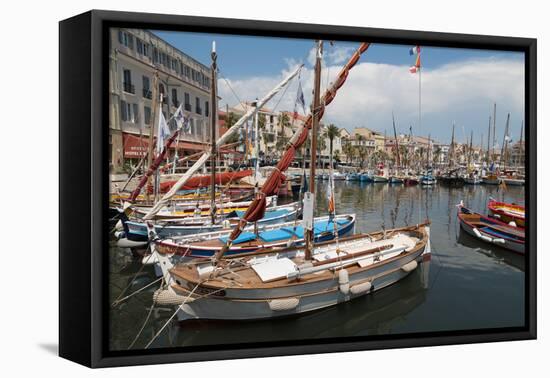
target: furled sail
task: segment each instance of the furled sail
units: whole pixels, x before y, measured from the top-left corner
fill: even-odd
[[[256,110],[261,108],[270,100],[298,74],[302,67],[303,66],[299,66],[286,78],[282,81],[263,98],[258,102],[257,107],[250,108],[239,120],[220,137],[216,143],[216,147],[218,148],[224,144],[245,122],[253,116]],[[211,157],[211,152],[207,150],[195,163],[176,183],[150,210],[144,217],[145,220],[152,219],[170,200],[177,192],[205,163]]]
[[[232,232],[223,248],[217,253],[214,259],[217,260],[226,252],[233,242],[242,232],[247,223],[256,221],[260,219],[264,216],[266,205],[266,197],[270,196],[276,193],[285,179],[283,172],[287,169],[293,160],[296,152],[307,139],[309,130],[312,126],[313,117],[311,113],[302,125],[298,129],[287,144],[287,149],[277,165],[268,178],[242,218]],[[350,70],[356,65],[362,53],[366,51],[371,43],[362,43],[339,73],[335,81],[326,91],[321,99],[321,106],[317,109],[313,109],[317,114],[319,120],[323,116],[326,106],[332,102],[339,88],[343,85],[346,80]]]

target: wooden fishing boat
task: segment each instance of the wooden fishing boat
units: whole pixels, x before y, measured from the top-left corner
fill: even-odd
[[[373,182],[372,174],[371,176],[370,174],[365,172],[365,173],[360,174],[360,181],[363,182]]]
[[[237,181],[241,179],[252,175],[253,171],[249,169],[247,170],[215,173],[215,181],[216,185],[225,185],[231,182]],[[205,188],[211,186],[211,174],[207,175],[196,175],[187,180],[181,189],[186,190],[190,190],[200,188]],[[167,193],[177,182],[176,180],[171,180],[160,183],[160,193]],[[153,192],[152,188],[148,188],[149,192]]]
[[[525,180],[526,179],[515,176],[501,176],[498,178],[506,184],[506,185],[515,186],[521,186],[525,185]]]
[[[473,174],[471,174],[464,177],[464,183],[468,185],[477,185],[481,183],[482,183],[482,179],[478,176]]]
[[[346,174],[339,172],[334,172],[333,175],[333,180],[337,181],[341,181],[346,180]]]
[[[486,243],[493,244],[498,246],[521,254],[525,254],[525,233],[524,229],[511,226],[496,219],[490,218],[474,212],[466,208],[461,203],[458,210],[458,216],[461,228],[469,234]]]
[[[372,177],[372,181],[375,183],[388,183],[389,180],[388,177],[387,177],[380,175],[373,175]]]
[[[432,186],[436,184],[437,182],[436,178],[430,175],[425,175],[420,178],[420,183],[425,186]]]
[[[158,212],[153,219],[165,220],[170,219],[178,219],[193,216],[206,216],[211,215],[211,201],[204,201],[200,203],[189,203],[181,204],[177,203],[172,206],[169,206]],[[234,202],[222,202],[216,201],[216,216],[226,216],[237,211],[243,211],[247,209],[251,202],[252,201]],[[150,209],[150,207],[135,206],[133,215],[137,218],[143,217]],[[270,207],[276,203],[276,196],[271,196],[266,199],[267,207]]]
[[[304,243],[304,227],[297,222],[287,222],[274,225],[263,226],[256,234],[253,226],[247,227],[244,231],[233,243],[226,253],[226,256],[251,252],[261,249],[286,247],[290,245],[300,245]],[[155,242],[157,252],[161,254],[180,256],[186,259],[201,258],[210,258],[223,247],[231,231],[219,231],[221,232],[205,233],[184,237],[159,240]],[[317,243],[334,239],[335,235],[335,225],[338,236],[344,236],[353,230],[355,225],[355,214],[336,215],[333,220],[328,216],[315,218],[314,238]]]
[[[515,204],[511,204],[503,202],[499,202],[491,198],[488,204],[488,208],[491,214],[496,218],[506,223],[510,223],[512,222],[518,227],[524,228],[526,224],[525,217],[525,207],[520,205]]]
[[[357,173],[351,173],[347,175],[346,180],[349,181],[360,181],[361,179],[361,174]]]
[[[429,227],[425,224],[339,239],[314,245],[313,203],[316,149],[316,133],[319,117],[310,115],[298,129],[289,142],[290,146],[281,159],[278,168],[259,192],[268,195],[276,189],[283,171],[289,166],[295,152],[304,142],[310,128],[312,146],[310,191],[304,194],[304,227],[306,231],[305,246],[298,246],[282,249],[271,249],[224,257],[234,241],[241,235],[247,223],[256,221],[265,204],[261,197],[250,207],[245,217],[229,236],[222,249],[210,261],[202,259],[172,266],[166,256],[157,254],[168,289],[155,292],[154,299],[157,303],[177,305],[176,315],[180,321],[191,319],[219,319],[230,320],[265,319],[300,314],[336,305],[384,288],[404,278],[430,256]],[[330,103],[361,55],[370,45],[363,42],[344,67],[321,101],[319,96],[322,42],[318,40],[312,108],[319,109],[318,115],[322,115],[326,106]],[[333,179],[329,176],[329,212],[334,213]]]
[[[405,178],[404,183],[407,186],[412,186],[420,184],[418,178],[411,176],[409,176]]]
[[[236,225],[244,215],[246,211],[235,211],[223,217],[219,217],[216,223],[212,223],[211,217],[190,217],[156,221],[154,228],[159,237],[163,238],[167,238],[180,235],[187,235],[205,232],[210,232],[228,229]],[[121,216],[122,225],[124,231],[118,235],[119,239],[118,243],[119,247],[134,247],[134,242],[148,243],[147,223],[141,220],[131,221],[127,217]],[[295,219],[298,215],[300,207],[297,202],[291,204],[273,207],[265,210],[264,216],[258,222],[258,224],[273,224]],[[127,241],[132,242],[127,245]]]
[[[404,182],[404,178],[397,176],[390,176],[389,181],[389,183],[396,184],[403,184]]]
[[[482,183],[486,185],[498,185],[502,182],[501,181],[498,176],[494,174],[490,174],[482,177]]]
[[[437,176],[437,180],[441,185],[451,187],[460,187],[464,185],[465,181],[463,177],[461,177],[456,171],[454,172],[450,172],[443,174],[438,177]]]
[[[210,261],[199,260],[172,266],[166,257],[159,257],[169,284],[168,290],[155,292],[155,300],[159,303],[177,305],[177,316],[180,321],[191,319],[217,319],[230,320],[265,319],[306,313],[348,301],[384,288],[404,278],[421,264],[430,259],[429,228],[426,224],[378,232],[367,235],[357,235],[342,239],[337,243],[333,241],[317,244],[312,252],[312,260],[305,260],[305,247],[294,247],[280,250],[276,253],[262,252],[233,256],[229,259],[222,259],[215,265]]]

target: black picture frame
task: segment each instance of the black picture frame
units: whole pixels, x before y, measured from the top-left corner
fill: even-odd
[[[101,367],[288,355],[487,342],[535,339],[537,327],[536,308],[536,197],[536,141],[537,39],[350,27],[153,14],[94,10],[59,22],[59,118],[60,223],[59,229],[59,356],[90,367]],[[336,40],[470,48],[476,49],[520,51],[525,53],[525,84],[526,166],[528,173],[526,183],[526,202],[528,222],[525,262],[526,267],[525,326],[516,328],[439,332],[421,334],[360,337],[347,340],[330,340],[302,342],[278,342],[259,346],[253,344],[211,347],[111,352],[107,346],[108,306],[106,302],[108,237],[106,224],[108,196],[108,166],[107,161],[108,125],[108,29],[113,26],[178,31],[185,31]]]

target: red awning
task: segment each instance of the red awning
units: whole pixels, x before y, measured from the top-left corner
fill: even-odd
[[[141,137],[130,134],[123,133],[123,153],[125,158],[140,158],[144,157],[147,153],[148,149],[148,137]]]

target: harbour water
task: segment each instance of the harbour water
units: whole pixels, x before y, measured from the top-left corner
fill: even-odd
[[[401,185],[342,182],[335,183],[336,212],[357,214],[356,232],[367,232],[416,224],[428,218],[431,222],[432,259],[430,263],[428,280],[424,286],[421,270],[417,269],[400,282],[374,293],[344,304],[302,316],[266,321],[231,322],[191,321],[181,324],[171,322],[150,348],[200,346],[324,338],[379,335],[524,326],[525,262],[524,257],[492,245],[485,244],[460,231],[455,205],[462,200],[466,206],[481,213],[487,213],[486,206],[490,197],[508,202],[524,203],[525,187],[508,187],[505,191],[495,186],[465,186],[461,188],[447,188],[440,185],[429,188],[419,186],[407,187]],[[152,304],[152,294],[160,284],[156,283],[110,310],[110,350],[126,350],[133,343],[133,349],[142,349],[169,319],[174,310],[148,312]],[[129,284],[128,292],[133,292],[154,281],[156,277],[151,266],[143,267],[128,250],[118,249],[113,243],[110,249],[110,298],[113,302]],[[327,181],[317,183],[317,215],[325,215],[327,204]],[[145,322],[145,326],[138,339],[134,340]]]

